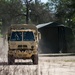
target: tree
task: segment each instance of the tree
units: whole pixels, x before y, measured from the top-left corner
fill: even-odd
[[[53,8],[56,16],[59,21],[64,24],[70,27],[72,27],[70,24],[72,23],[73,26],[75,23],[75,16],[74,18],[75,12],[75,1],[73,0],[49,0],[47,1],[51,4],[53,4],[51,5],[55,7]]]
[[[37,4],[33,3],[30,4],[30,11],[31,9],[30,17],[31,21],[35,24],[44,23],[48,22],[53,21],[52,14],[51,14],[49,9],[47,9],[47,4],[37,2]]]
[[[18,14],[21,14],[21,11],[22,5],[20,0],[0,0],[0,18],[2,22],[2,32],[5,26],[5,28],[7,28],[11,23],[14,18],[17,17]],[[5,29],[5,30],[6,30],[7,29]]]
[[[22,10],[22,2],[19,0],[0,0],[0,19],[2,22],[2,26],[1,31],[3,35],[4,38],[5,36],[5,32],[6,34],[7,29],[11,24],[15,17],[16,19],[17,15],[21,14],[22,13],[21,8]]]

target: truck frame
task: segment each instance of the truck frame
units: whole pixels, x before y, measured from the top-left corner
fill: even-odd
[[[8,30],[7,34],[8,46],[8,64],[15,64],[15,59],[32,59],[33,63],[34,64],[38,64],[38,43],[40,38],[41,40],[41,35],[38,31],[38,30],[35,25],[27,24],[13,24],[15,25],[11,25]]]

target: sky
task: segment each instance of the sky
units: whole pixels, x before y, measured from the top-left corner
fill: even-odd
[[[46,3],[48,0],[42,0],[40,1]]]

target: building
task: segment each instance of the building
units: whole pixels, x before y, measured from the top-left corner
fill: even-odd
[[[50,23],[41,24],[37,25],[37,27],[39,31],[41,34],[41,39],[39,43],[39,52],[42,53],[57,53],[61,52],[64,53],[68,52],[72,52],[72,50],[71,50],[74,38],[72,31],[72,29],[68,27],[66,27],[63,25],[56,22],[48,22]]]

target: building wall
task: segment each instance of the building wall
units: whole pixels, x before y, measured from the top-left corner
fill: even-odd
[[[49,27],[45,26],[47,27],[43,27],[38,30],[41,32],[41,37],[42,35],[41,39],[42,38],[40,41],[39,46],[39,52],[44,53],[57,53],[61,52],[66,53],[67,52],[71,52],[71,50],[70,45],[71,47],[73,40],[72,42],[73,38],[70,37],[73,37],[71,29],[61,26],[51,27],[52,26]]]

